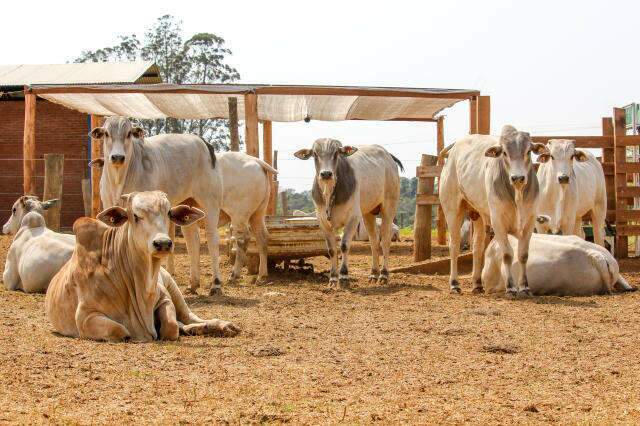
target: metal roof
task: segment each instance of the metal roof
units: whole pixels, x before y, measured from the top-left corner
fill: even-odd
[[[161,83],[160,71],[153,61],[136,61],[134,62],[97,62],[37,65],[0,65],[0,90],[5,91],[10,88],[17,88],[22,89],[24,85],[41,84],[62,84],[67,85],[90,84],[119,83],[123,84],[132,83]]]

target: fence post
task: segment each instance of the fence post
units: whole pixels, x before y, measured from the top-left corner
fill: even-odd
[[[230,138],[230,151],[238,152],[239,150],[238,118],[237,103],[237,97],[228,97],[229,118]]]
[[[414,227],[414,261],[419,262],[427,259],[431,257],[431,236],[432,214],[432,204],[422,203],[417,199],[416,204]],[[418,177],[417,189],[416,194],[417,198],[422,194],[433,196],[434,190],[434,177]],[[435,166],[437,163],[437,156],[422,154],[420,166]]]
[[[442,205],[438,205],[437,224],[437,239],[438,245],[446,245],[446,222],[443,210],[441,206]],[[444,148],[444,116],[439,116],[437,123],[437,152],[438,156]],[[438,161],[438,165],[443,165],[445,160],[438,157]],[[438,179],[438,185],[439,183],[439,177]]]
[[[627,200],[618,196],[619,189],[627,186],[626,177],[626,173],[623,168],[626,161],[626,146],[618,146],[618,137],[626,135],[626,124],[625,110],[622,108],[613,108],[613,139],[615,164],[614,167],[615,172],[614,179],[615,207],[616,211],[616,228],[618,231],[620,225],[626,225],[626,221],[617,220],[619,216],[617,212],[626,210]],[[628,258],[628,236],[617,235],[616,240],[616,246],[615,253],[618,258]]]
[[[91,216],[91,204],[92,200],[91,191],[91,180],[87,178],[81,180],[81,185],[82,193],[84,210],[84,214],[87,218]]]
[[[92,198],[91,217],[96,217],[101,210],[100,183],[102,173],[102,169],[99,167],[93,167],[91,172],[92,188]],[[91,146],[91,159],[94,160],[99,159],[103,157],[102,146],[102,140],[98,139],[92,139]],[[90,131],[95,128],[103,126],[104,118],[101,116],[95,115],[91,115],[90,119],[91,125]]]
[[[288,216],[288,205],[287,192],[285,191],[280,192],[281,198],[282,215],[284,216]]]
[[[44,212],[45,220],[48,228],[56,232],[60,231],[60,214],[62,201],[62,197],[64,169],[64,154],[44,154],[45,168],[45,175],[43,196],[42,200],[45,201],[55,199],[59,200],[57,204],[51,207]]]
[[[36,195],[35,170],[36,142],[36,95],[32,93],[24,93],[25,115],[23,141],[23,187],[24,195]]]

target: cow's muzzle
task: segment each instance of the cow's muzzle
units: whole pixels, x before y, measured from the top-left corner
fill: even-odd
[[[329,170],[324,170],[320,172],[320,175],[321,179],[328,180],[329,180],[333,178],[333,172]]]
[[[520,186],[524,185],[526,177],[523,175],[511,175],[510,178],[512,185],[516,186]]]
[[[115,154],[110,156],[111,163],[115,165],[120,165],[124,164],[125,158],[125,157],[126,156],[122,155]]]
[[[570,179],[568,175],[564,174],[558,176],[558,182],[561,184],[568,184]]]
[[[173,247],[173,243],[171,239],[167,238],[158,238],[153,240],[152,244],[156,254],[164,253],[168,253],[167,254],[171,252]]]

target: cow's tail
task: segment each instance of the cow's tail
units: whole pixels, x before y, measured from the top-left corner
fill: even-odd
[[[215,170],[217,160],[214,146],[210,143],[201,138],[204,143],[208,149],[211,161],[212,166]]]
[[[450,150],[454,147],[455,143],[455,142],[446,147],[439,153],[438,157],[441,161],[442,160],[448,157],[448,154]]]
[[[161,268],[160,272],[163,284],[170,296],[176,311],[176,316],[178,321],[186,325],[196,323],[202,323],[204,321],[191,311],[186,302],[180,290],[172,276],[163,268]]]
[[[278,170],[274,168],[270,165],[264,161],[258,158],[254,158],[255,161],[258,162],[265,172],[269,172],[274,174],[278,174]]]
[[[393,160],[398,166],[403,173],[404,171],[404,167],[400,160],[398,158],[391,154],[389,154],[392,158]]]

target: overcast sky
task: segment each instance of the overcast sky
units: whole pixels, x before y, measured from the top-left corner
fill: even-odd
[[[600,117],[611,114],[611,108],[640,100],[640,61],[637,47],[640,43],[638,32],[639,1],[492,1],[270,1],[163,1],[54,2],[25,0],[4,3],[0,31],[2,63],[63,63],[76,57],[82,49],[94,49],[113,44],[119,34],[142,33],[159,16],[170,13],[183,21],[186,37],[196,32],[212,32],[225,38],[234,55],[230,59],[246,83],[273,83],[400,86],[477,89],[491,97],[493,134],[506,122],[534,134],[600,134]],[[406,164],[406,176],[414,176],[420,153],[435,153],[435,123],[315,122],[306,123],[273,123],[274,147],[280,150],[281,186],[307,189],[311,186],[312,164],[293,159],[292,152],[320,137],[334,137],[350,144],[381,143]],[[464,102],[446,111],[445,144],[468,132],[468,105]]]

